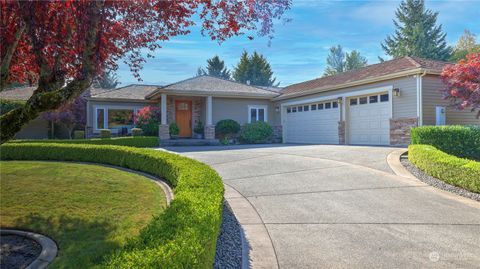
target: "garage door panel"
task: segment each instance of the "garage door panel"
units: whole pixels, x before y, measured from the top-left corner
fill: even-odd
[[[333,108],[321,110],[305,111],[286,114],[286,143],[303,143],[326,144],[338,144],[338,130],[339,112],[338,108]]]
[[[390,102],[378,102],[362,104],[350,105],[349,101],[349,110],[347,120],[348,131],[347,129],[348,137],[348,142],[351,144],[385,145],[389,144],[390,136],[389,132],[390,124],[389,120],[390,118]],[[372,94],[377,96],[380,94]],[[380,101],[380,98],[376,99]]]

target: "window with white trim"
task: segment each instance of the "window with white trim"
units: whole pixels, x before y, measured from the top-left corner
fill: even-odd
[[[103,129],[121,129],[125,127],[129,129],[134,127],[134,116],[137,112],[139,108],[135,107],[121,106],[102,106],[94,108],[94,114],[95,118],[93,120],[94,130],[97,131]]]
[[[94,126],[96,130],[104,129],[105,127],[105,119],[106,121],[105,112],[105,108],[96,108],[95,113],[95,126]]]
[[[249,106],[249,112],[248,123],[252,123],[260,121],[262,122],[266,122],[267,120],[267,106]]]

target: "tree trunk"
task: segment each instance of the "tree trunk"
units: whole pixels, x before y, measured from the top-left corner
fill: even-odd
[[[25,24],[22,24],[18,29],[16,33],[15,34],[15,38],[11,45],[7,48],[6,53],[3,59],[1,59],[0,72],[0,91],[3,91],[6,87],[9,75],[9,70],[11,61],[19,41],[23,34],[26,28]],[[1,44],[4,45],[6,44]]]

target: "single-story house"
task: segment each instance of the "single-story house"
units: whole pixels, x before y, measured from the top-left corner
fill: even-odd
[[[205,127],[205,139],[213,139],[215,135],[214,125],[221,119],[232,119],[242,124],[258,121],[265,121],[273,127],[275,135],[287,143],[394,145],[409,144],[409,132],[411,127],[426,125],[463,124],[480,125],[475,113],[468,110],[458,111],[448,106],[448,100],[443,100],[440,90],[445,87],[439,76],[444,66],[449,63],[410,57],[403,57],[331,76],[316,79],[288,86],[282,89],[258,87],[208,76],[195,77],[165,86],[153,85],[131,85],[113,90],[99,92],[88,97],[87,110],[87,124],[89,132],[96,134],[100,129],[107,128],[117,130],[121,127],[133,127],[133,115],[144,106],[159,106],[161,110],[161,122],[159,133],[160,139],[169,139],[169,123],[176,122],[179,127],[181,137],[191,137],[197,122],[201,121]]]

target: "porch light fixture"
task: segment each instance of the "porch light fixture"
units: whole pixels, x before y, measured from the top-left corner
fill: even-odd
[[[342,104],[343,100],[343,98],[342,97],[338,97],[337,100],[338,104]]]
[[[393,95],[397,97],[400,96],[400,89],[398,88],[394,88],[393,91]]]
[[[275,109],[276,112],[278,113],[280,110],[279,106],[276,106]]]

